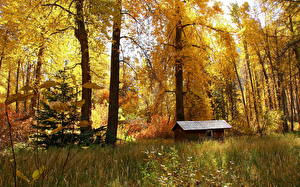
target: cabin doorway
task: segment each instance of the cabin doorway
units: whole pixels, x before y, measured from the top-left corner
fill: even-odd
[[[212,138],[213,137],[213,133],[212,130],[207,130],[206,133],[206,137]]]

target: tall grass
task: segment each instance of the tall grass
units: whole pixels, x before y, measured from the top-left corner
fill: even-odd
[[[33,172],[37,169],[45,166],[45,170],[40,178],[30,184],[20,177],[18,179],[18,186],[195,186],[199,185],[204,186],[300,186],[300,176],[299,172],[300,164],[300,138],[292,135],[285,136],[229,138],[224,142],[207,141],[202,143],[190,142],[175,143],[171,140],[152,140],[136,142],[120,145],[114,148],[110,147],[94,147],[86,149],[78,148],[67,148],[61,149],[53,148],[46,151],[39,150],[37,155],[36,151],[20,150],[17,155],[18,170],[30,179]],[[13,186],[13,181],[10,157],[7,155],[0,157],[0,186]]]

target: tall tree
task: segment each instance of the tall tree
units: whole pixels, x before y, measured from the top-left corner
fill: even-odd
[[[109,144],[115,144],[117,139],[118,120],[119,100],[119,84],[120,80],[119,76],[120,72],[120,41],[121,37],[122,9],[122,2],[121,0],[117,0],[116,3],[113,24],[112,42],[111,53],[111,71],[110,78],[109,101],[108,125],[106,137],[106,143]]]
[[[91,78],[90,61],[89,51],[88,34],[86,29],[84,11],[84,0],[76,0],[75,3],[76,10],[75,21],[77,28],[75,28],[75,35],[78,40],[80,44],[81,58],[82,82],[82,98],[85,102],[82,107],[81,110],[81,120],[90,122],[91,118],[92,99],[91,101],[92,92],[91,88],[87,88],[83,85],[91,82]],[[89,130],[85,128],[91,128],[89,127],[84,127],[83,126],[82,131]]]

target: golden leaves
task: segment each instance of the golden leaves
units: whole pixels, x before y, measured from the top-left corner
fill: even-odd
[[[31,98],[34,94],[32,93],[23,94],[17,93],[18,94],[14,94],[6,98],[5,104],[8,105],[18,101],[23,101],[23,100]]]
[[[89,82],[82,85],[83,88],[94,89],[104,89],[104,87],[98,85],[95,83],[91,83]]]
[[[16,170],[16,176],[24,180],[28,183],[29,183],[29,184],[34,182],[39,179],[42,174],[43,174],[45,170],[45,166],[42,166],[42,167],[36,170],[32,173],[32,180],[31,180],[19,170]]]
[[[74,106],[81,108],[84,104],[85,102],[85,100],[83,100],[79,101],[71,102],[71,105]]]
[[[52,117],[47,119],[44,121],[55,122],[56,120],[56,119]]]
[[[48,133],[50,135],[57,134],[55,133],[59,132],[65,128],[61,125],[60,125],[55,129],[53,130]]]
[[[33,182],[39,179],[42,174],[44,173],[45,169],[45,168],[43,165],[42,167],[34,171],[32,175],[32,182]]]
[[[58,102],[60,101],[54,101],[56,102],[52,102],[49,104],[50,108],[54,110],[59,112],[62,111],[68,111],[72,108],[71,107],[68,103]]]
[[[59,85],[59,83],[54,81],[49,80],[45,82],[40,85],[39,88],[49,88]]]
[[[84,121],[80,121],[79,126],[82,127],[87,127],[92,126],[92,122],[91,121],[83,120]]]
[[[239,31],[236,33],[239,35],[243,35],[246,30],[246,28],[244,27]]]
[[[31,86],[27,85],[23,87],[19,90],[22,91],[29,91],[34,90]]]

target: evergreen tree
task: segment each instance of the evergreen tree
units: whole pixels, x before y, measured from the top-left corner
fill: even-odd
[[[36,128],[36,133],[32,136],[33,140],[36,144],[46,146],[44,147],[55,146],[63,146],[69,144],[73,144],[79,141],[79,133],[78,126],[80,118],[80,108],[84,102],[80,101],[77,101],[77,97],[78,93],[75,86],[71,86],[72,79],[70,75],[65,68],[64,70],[60,70],[55,76],[55,81],[48,81],[43,85],[48,84],[47,88],[42,93],[42,99],[40,107],[37,111],[36,119],[36,123],[32,125],[35,130]]]

